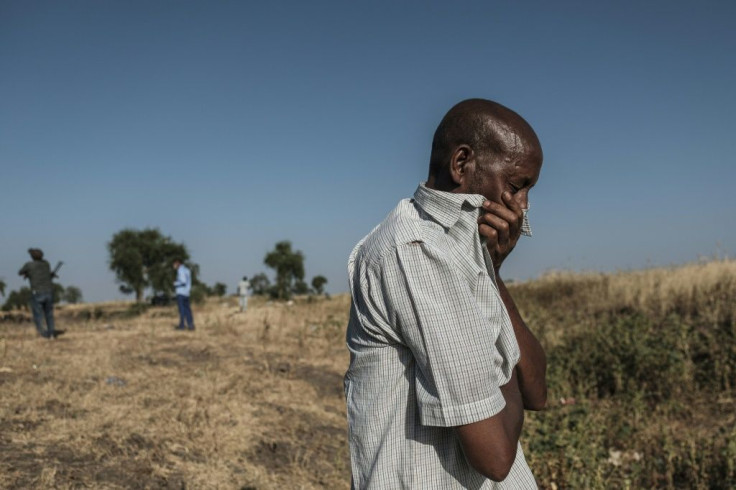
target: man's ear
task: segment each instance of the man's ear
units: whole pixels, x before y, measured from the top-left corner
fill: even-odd
[[[450,175],[455,185],[462,189],[469,183],[469,173],[473,165],[475,158],[472,148],[467,145],[459,145],[453,152],[451,156],[450,167]]]

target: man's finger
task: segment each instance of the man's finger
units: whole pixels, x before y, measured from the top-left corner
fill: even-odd
[[[519,236],[523,220],[523,213],[519,207],[518,212],[517,212],[501,204],[495,203],[487,200],[483,207],[490,213],[494,214],[508,223],[509,227],[509,237],[511,238]]]
[[[511,228],[509,223],[504,219],[492,213],[484,213],[480,218],[480,223],[488,225],[497,231],[497,241],[499,245],[506,246],[509,240]]]
[[[501,204],[491,201],[485,201],[483,205],[483,209],[496,215],[509,222],[515,221],[519,218],[516,212],[505,205]]]
[[[487,247],[491,250],[495,250],[498,246],[498,233],[496,229],[484,223],[479,223],[479,231],[480,235],[486,238],[487,243]]]
[[[502,199],[504,203],[508,208],[518,216],[523,214],[523,210],[521,204],[515,200],[510,192],[506,191],[502,194]]]

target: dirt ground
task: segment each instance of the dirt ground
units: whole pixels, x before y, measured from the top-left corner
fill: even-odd
[[[235,298],[218,299],[194,308],[196,332],[173,331],[177,318],[175,308],[152,308],[137,317],[129,313],[129,304],[80,305],[57,308],[57,326],[67,333],[53,342],[38,337],[28,319],[18,315],[0,323],[0,488],[200,488],[273,489],[349,488],[349,467],[342,379],[348,360],[343,338],[349,305],[347,295],[329,299],[299,300],[290,305],[253,300],[248,313],[238,313]]]

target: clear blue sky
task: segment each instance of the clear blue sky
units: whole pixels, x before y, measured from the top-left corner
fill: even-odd
[[[332,293],[347,290],[345,264],[352,246],[425,178],[432,134],[441,117],[454,103],[469,97],[493,98],[517,111],[535,127],[546,153],[542,177],[531,195],[534,238],[524,238],[504,267],[506,276],[523,280],[551,269],[610,270],[687,262],[700,256],[736,252],[736,137],[736,3],[728,1],[526,2],[440,2],[0,1],[0,276],[14,289],[23,284],[16,274],[31,246],[42,247],[50,261],[65,260],[60,283],[80,286],[87,300],[119,298],[114,276],[108,269],[106,243],[122,227],[155,227],[187,245],[206,282],[226,282],[232,292],[239,277],[266,270],[262,258],[277,240],[288,239],[306,255],[307,276],[326,274]]]

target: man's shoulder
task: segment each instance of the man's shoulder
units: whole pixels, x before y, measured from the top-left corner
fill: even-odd
[[[45,260],[33,260],[35,261],[30,261],[26,263],[23,267],[23,268],[31,270],[33,269],[38,270],[50,269],[50,264]]]
[[[401,200],[398,204],[386,217],[383,221],[355,246],[350,258],[351,262],[359,261],[368,264],[379,264],[387,254],[401,246],[412,243],[427,241],[432,234],[430,230],[436,225],[424,217],[418,210],[413,200],[408,198]]]
[[[354,260],[371,263],[379,262],[386,254],[401,244],[421,239],[421,225],[418,214],[411,199],[402,199],[390,213],[369,233],[354,248],[350,258]]]

